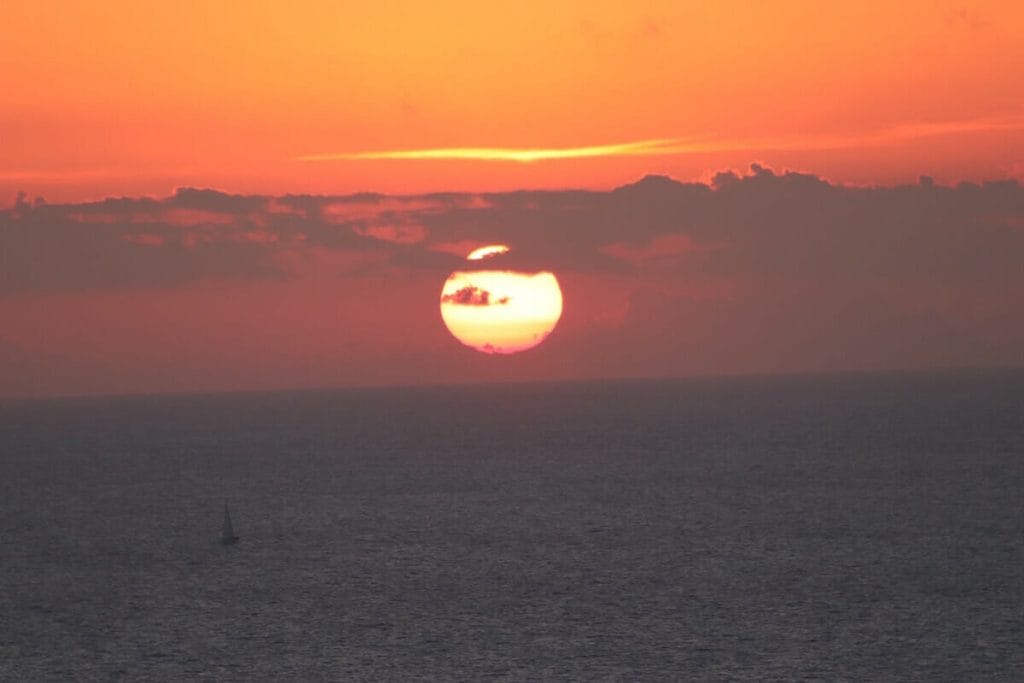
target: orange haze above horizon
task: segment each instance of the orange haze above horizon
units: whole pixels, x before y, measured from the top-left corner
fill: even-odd
[[[55,201],[77,201],[114,195],[166,195],[178,186],[214,187],[238,193],[297,193],[473,191],[547,187],[611,187],[653,172],[690,180],[756,160],[777,168],[807,169],[835,181],[859,184],[904,182],[926,173],[940,182],[1024,176],[1024,52],[1018,45],[1024,26],[1024,5],[1000,2],[961,3],[917,0],[900,3],[650,3],[632,6],[617,2],[526,3],[515,7],[472,2],[408,3],[293,2],[241,7],[228,3],[202,3],[183,11],[179,3],[91,2],[16,3],[5,8],[0,36],[0,206],[20,190]],[[649,141],[673,141],[668,151],[628,147]],[[510,160],[525,151],[541,153],[531,162]]]

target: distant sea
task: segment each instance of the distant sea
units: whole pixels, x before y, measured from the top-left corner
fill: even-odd
[[[274,393],[11,401],[0,403],[0,675],[1,680],[753,680],[1022,680],[1024,676],[1024,371],[596,382]],[[229,547],[219,541],[225,501],[241,541]]]

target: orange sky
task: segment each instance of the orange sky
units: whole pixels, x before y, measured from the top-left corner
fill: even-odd
[[[902,182],[926,173],[941,181],[1024,176],[1024,4],[1005,2],[962,3],[922,0],[893,3],[636,3],[599,1],[492,5],[478,2],[332,2],[230,3],[42,2],[5,5],[0,37],[0,205],[21,190],[53,200],[74,201],[111,195],[167,194],[179,185],[210,186],[238,193],[471,190],[577,186],[607,188],[655,171],[693,180],[756,160],[772,166],[809,170],[842,183]],[[672,141],[668,149],[542,161],[345,159],[303,160],[309,156],[465,148],[564,150],[655,140]]]
[[[297,1],[266,3],[37,0],[6,4],[0,12],[0,397],[471,381],[1024,365],[1024,185],[1024,127],[1024,3],[905,0],[898,2],[414,2]],[[470,350],[449,336],[438,310],[442,286],[471,249],[490,243],[511,246],[504,268],[555,273],[565,302],[560,323],[539,347],[498,359]]]

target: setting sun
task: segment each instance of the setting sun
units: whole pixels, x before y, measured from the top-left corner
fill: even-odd
[[[552,272],[525,272],[487,269],[479,270],[455,271],[447,279],[441,292],[440,307],[442,319],[453,336],[465,345],[482,352],[496,354],[512,354],[532,348],[544,341],[556,326],[561,316],[563,303],[561,291],[557,280]],[[487,260],[510,250],[506,245],[491,245],[474,250],[466,259],[474,261]]]

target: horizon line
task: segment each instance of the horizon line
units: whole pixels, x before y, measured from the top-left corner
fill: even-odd
[[[251,395],[433,389],[493,386],[625,382],[681,382],[714,380],[803,379],[836,377],[895,376],[927,376],[944,374],[985,373],[999,372],[1024,373],[1024,364],[967,364],[963,365],[941,365],[816,369],[773,371],[742,370],[730,372],[659,375],[621,375],[564,377],[551,379],[533,378],[494,380],[478,380],[369,383],[241,388],[160,389],[117,392],[76,392],[49,394],[0,394],[0,403],[32,403],[94,400],[124,400],[169,397],[226,397],[236,395]]]

